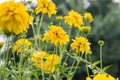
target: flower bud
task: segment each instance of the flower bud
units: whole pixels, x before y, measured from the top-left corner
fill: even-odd
[[[103,40],[99,40],[98,43],[98,44],[103,46],[104,45],[104,41]]]
[[[88,35],[90,33],[91,29],[91,27],[89,26],[84,26],[80,28],[81,33],[84,34]]]

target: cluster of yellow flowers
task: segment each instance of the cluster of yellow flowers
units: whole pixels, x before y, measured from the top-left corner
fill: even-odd
[[[72,10],[67,14],[69,15],[64,17],[65,23],[66,23],[71,27],[72,26],[76,27],[80,29],[82,25],[83,27],[84,23],[83,19],[87,20],[89,22],[93,22],[93,18],[91,14],[91,13],[88,12],[84,14],[84,17],[82,17],[82,15],[77,12],[73,10]]]
[[[86,78],[86,80],[114,80],[116,79],[112,76],[108,74],[98,74],[94,76],[93,79],[89,77]]]
[[[15,51],[18,53],[22,51],[24,51],[24,52],[28,50],[30,48],[31,44],[30,40],[29,42],[28,39],[20,39],[16,41],[14,46],[13,49]]]
[[[42,51],[40,52],[33,52],[32,61],[34,64],[34,66],[44,71],[45,74],[46,72],[46,74],[55,72],[56,68],[55,66],[58,64],[59,64],[60,60],[59,62],[60,58],[58,55],[54,54],[49,54],[46,52]]]
[[[33,20],[32,16],[29,15],[27,11],[27,9],[23,3],[19,2],[14,2],[14,0],[6,2],[0,4],[0,30],[1,30],[8,36],[12,34],[18,34],[24,31],[27,32],[27,30],[29,27],[29,25]],[[78,36],[74,38],[76,39],[72,39],[72,43],[70,43],[70,45],[71,49],[77,53],[81,53],[82,55],[85,53],[90,51],[91,50],[90,46],[91,44],[87,38],[86,36],[90,33],[91,29],[91,26],[90,26],[85,23],[86,21],[90,23],[93,22],[93,15],[92,17],[91,13],[87,12],[82,16],[81,14],[73,10],[72,10],[67,13],[69,14],[63,17],[59,16],[56,17],[57,20],[61,20],[63,19],[65,23],[69,25],[71,29],[71,27],[77,27],[78,29],[84,36],[80,35],[82,36],[76,35]],[[40,70],[47,74],[52,73],[54,73],[56,69],[56,65],[61,63],[60,62],[61,57],[58,56],[56,52],[56,54],[50,54],[44,51],[36,51],[32,53],[32,56],[31,60],[33,63],[33,65],[37,68],[42,69]],[[67,45],[67,44],[70,40],[70,38],[69,36],[62,26],[50,25],[49,28],[49,30],[45,31],[45,33],[43,35],[42,41],[48,41],[56,47],[60,45],[60,46]],[[56,6],[51,0],[37,0],[37,8],[35,9],[36,15],[39,15],[39,13],[43,15],[47,14],[49,18],[57,13]],[[21,52],[25,52],[31,47],[32,43],[27,39],[20,39],[16,41],[14,46],[13,47],[14,52],[20,53]],[[105,74],[98,74],[93,77],[94,78],[87,77],[86,80],[116,80],[111,75]],[[0,48],[2,47],[4,43],[0,43]],[[35,45],[40,45],[38,44]],[[38,25],[37,27],[39,27]],[[37,43],[37,39],[36,42]],[[41,40],[41,37],[40,38]]]

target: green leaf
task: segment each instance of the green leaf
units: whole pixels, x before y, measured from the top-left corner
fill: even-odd
[[[109,68],[113,66],[111,65],[107,66],[106,65],[103,69],[103,71],[105,71]]]
[[[101,61],[96,61],[92,64],[92,68],[93,67],[101,63]]]

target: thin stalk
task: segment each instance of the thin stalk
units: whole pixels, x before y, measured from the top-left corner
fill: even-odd
[[[52,62],[50,66],[50,71],[52,71],[52,68],[54,60],[54,56],[53,54],[52,61]],[[54,46],[54,53],[57,54],[57,46]],[[49,74],[49,79],[47,80],[51,80],[52,76],[52,73]]]
[[[23,50],[20,54],[20,60],[18,68],[19,76],[20,80],[22,80],[21,69],[22,71],[21,67],[22,69],[23,59]]]
[[[35,46],[37,49],[38,50],[39,50],[38,43],[37,45],[37,40],[35,30],[33,22],[32,24],[32,28],[35,41]]]
[[[44,15],[42,13],[40,21],[38,28],[38,37],[40,37],[40,30],[42,26],[43,20]]]
[[[101,60],[100,66],[102,70],[102,45],[100,45],[100,62]]]
[[[85,60],[87,60],[87,56],[86,47],[87,43],[85,39],[85,46],[84,44],[85,54]],[[87,62],[86,65],[86,69],[88,77],[89,75],[89,71],[87,66]],[[87,38],[87,36],[85,35],[86,40]]]

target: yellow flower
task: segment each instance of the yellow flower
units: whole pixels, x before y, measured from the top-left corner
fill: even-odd
[[[108,74],[98,74],[94,76],[93,80],[115,80],[115,78]]]
[[[86,80],[93,80],[89,77],[86,77]]]
[[[3,47],[4,43],[5,42],[0,42],[0,49]]]
[[[41,64],[39,63],[44,63],[46,59],[46,58],[48,55],[46,52],[42,51],[40,52],[33,52],[32,55],[32,62],[34,62],[34,64],[37,68],[41,68]]]
[[[81,14],[78,13],[72,10],[67,14],[69,15],[64,17],[65,23],[66,23],[70,26],[74,26],[78,28],[82,27],[80,26],[83,25],[83,20]]]
[[[36,11],[36,15],[37,14],[41,12],[43,13],[41,14],[46,14],[47,13],[50,18],[52,14],[56,14],[57,10],[56,12],[56,5],[50,0],[37,0],[38,5],[35,11]]]
[[[18,53],[19,52],[28,50],[31,45],[31,43],[27,40],[29,39],[20,39],[16,41],[14,46],[13,49],[15,51]]]
[[[72,50],[76,50],[77,54],[78,52],[82,52],[83,55],[86,49],[86,52],[89,52],[90,51],[90,47],[91,43],[84,37],[75,37],[77,38],[73,39],[73,43],[71,45]],[[85,44],[86,44],[86,45],[85,46]]]
[[[27,10],[23,3],[19,2],[9,1],[10,2],[5,2],[1,4],[0,5],[0,30],[2,30],[6,33],[4,34],[12,33],[19,34],[20,32],[27,31],[28,26],[29,28],[29,23],[32,21],[32,17],[28,15],[30,14],[27,13]]]
[[[46,40],[50,40],[50,42],[56,46],[59,44],[62,45],[68,44],[67,43],[69,40],[69,38],[65,31],[64,31],[62,27],[58,26],[51,25],[50,27],[49,25],[49,29],[51,30],[45,32],[44,36],[42,40],[45,41]]]
[[[55,54],[49,54],[43,51],[41,52],[34,52],[33,55],[32,60],[34,64],[34,66],[35,66],[40,69],[43,70],[44,70],[45,73],[48,74],[51,72],[53,73],[54,72],[56,68],[55,67],[58,63],[59,65],[59,60],[60,60],[59,56]]]
[[[63,17],[61,16],[56,16],[55,18],[58,20],[62,20]]]
[[[93,22],[93,15],[92,17],[91,13],[87,12],[84,14],[84,18],[90,22]]]

